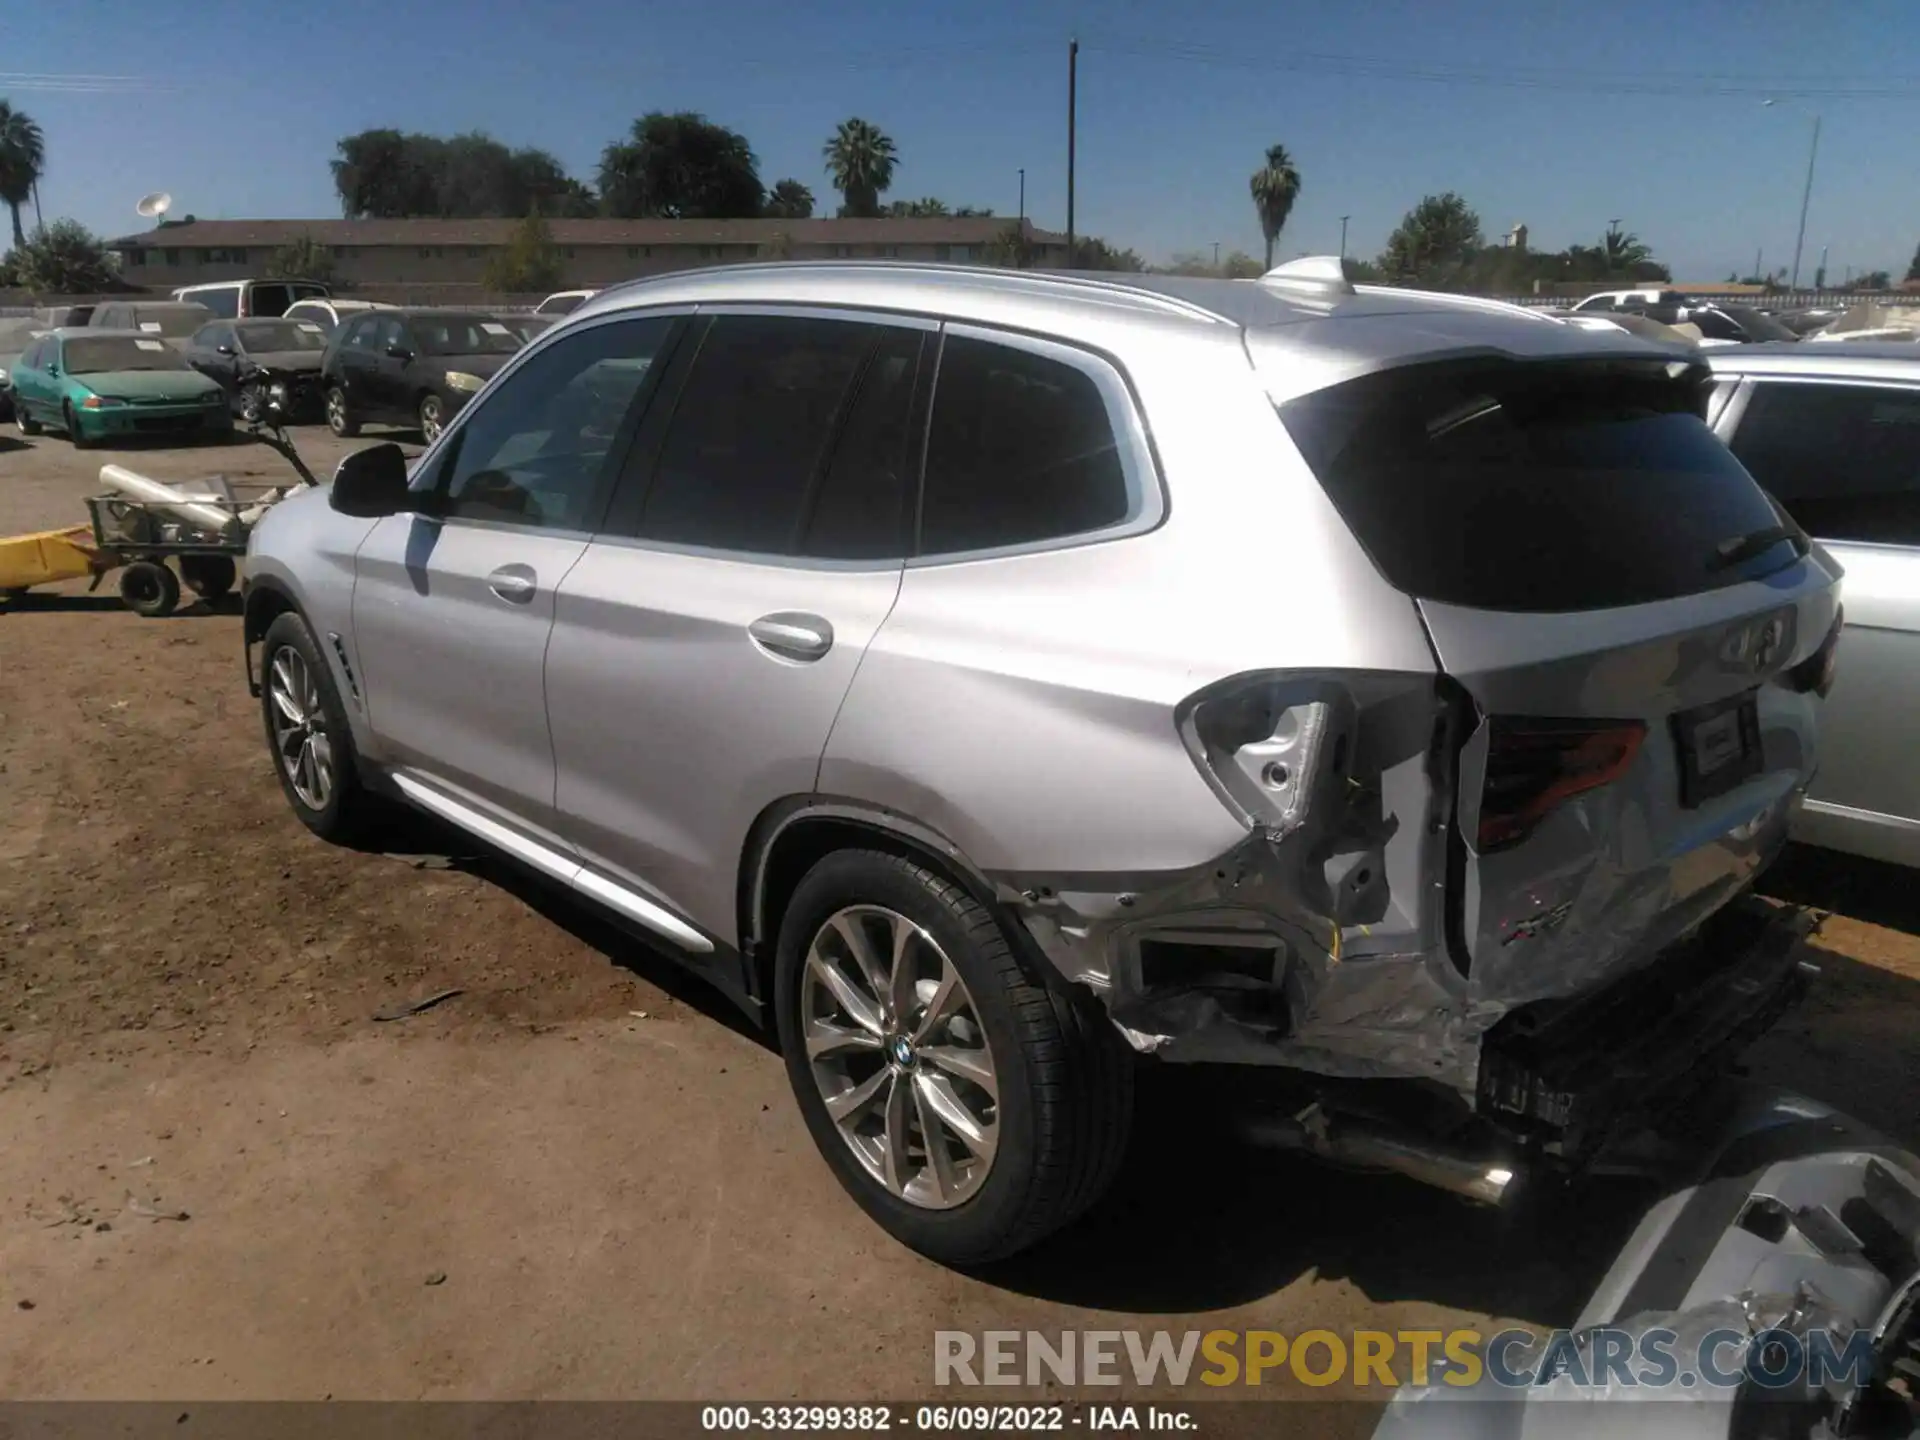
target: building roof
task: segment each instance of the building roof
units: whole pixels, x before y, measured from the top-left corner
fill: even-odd
[[[987,244],[1017,222],[1005,217],[918,217],[867,219],[764,219],[690,220],[554,219],[547,222],[555,242],[563,246],[770,244],[782,235],[795,244]],[[307,236],[320,243],[335,246],[505,246],[522,221],[507,219],[276,220],[199,220],[174,222],[109,241],[114,249],[276,247]],[[1065,236],[1042,231],[1024,221],[1030,241],[1065,244]]]

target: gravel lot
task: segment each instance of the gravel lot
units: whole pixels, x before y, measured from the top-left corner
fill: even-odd
[[[0,1136],[0,1393],[12,1398],[575,1397],[906,1399],[929,1392],[934,1328],[1381,1328],[1569,1319],[1643,1198],[1620,1183],[1519,1218],[1491,1216],[1419,1187],[1248,1151],[1209,1127],[1208,1076],[1150,1075],[1142,1129],[1120,1186],[1095,1215],[1040,1254],[969,1277],[931,1266],[886,1241],[841,1194],[811,1149],[774,1054],[696,984],[648,951],[422,822],[377,854],[327,848],[295,823],[276,788],[241,671],[238,616],[197,607],[148,622],[76,584],[0,610]],[[1839,1105],[1920,1147],[1920,1105],[1909,1082],[1920,1008],[1920,893],[1901,872],[1809,852],[1792,856],[1768,881],[1774,892],[1832,911],[1814,942],[1826,974],[1808,1004],[1750,1054],[1753,1073]],[[166,478],[286,475],[280,458],[260,446],[75,454],[62,438],[22,439],[0,437],[0,535],[79,522],[99,464],[109,459]],[[452,987],[461,996],[404,1022],[375,1023],[375,1010]],[[322,474],[347,447],[311,427],[295,434]],[[1373,1406],[1339,1406],[1334,1429],[1364,1434]],[[156,1221],[129,1200],[190,1215]]]

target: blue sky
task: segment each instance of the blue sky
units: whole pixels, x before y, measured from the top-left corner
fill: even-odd
[[[110,235],[145,227],[132,210],[141,192],[164,187],[198,217],[337,216],[327,163],[337,136],[378,125],[445,133],[480,128],[513,145],[540,145],[587,179],[602,146],[647,109],[697,109],[749,136],[767,181],[794,175],[829,203],[819,146],[838,120],[858,113],[890,132],[901,149],[894,198],[928,195],[1014,212],[1024,165],[1029,216],[1057,229],[1065,220],[1066,40],[1081,39],[1077,228],[1158,259],[1180,250],[1261,250],[1246,180],[1268,143],[1286,143],[1305,180],[1281,253],[1337,249],[1341,214],[1350,215],[1350,251],[1371,257],[1404,211],[1424,194],[1454,188],[1479,210],[1490,237],[1525,220],[1538,247],[1594,240],[1616,216],[1686,278],[1720,279],[1763,249],[1768,269],[1790,259],[1813,112],[1825,117],[1802,278],[1830,245],[1829,269],[1906,268],[1920,234],[1912,139],[1920,130],[1920,5],[1911,0],[1622,0],[1600,7],[1547,0],[1219,0],[1204,6],[1162,0],[738,1],[711,5],[562,0],[529,7],[496,0],[44,0],[14,0],[0,12],[0,93],[41,121],[50,151],[43,206]],[[21,77],[127,76],[107,83]]]

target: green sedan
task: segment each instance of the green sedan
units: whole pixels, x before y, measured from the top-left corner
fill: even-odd
[[[229,437],[232,420],[223,390],[190,367],[179,352],[157,337],[142,332],[81,329],[58,329],[35,340],[10,369],[9,379],[17,424],[24,435],[33,436],[46,425],[62,429],[77,448],[86,448],[107,439],[135,436]]]

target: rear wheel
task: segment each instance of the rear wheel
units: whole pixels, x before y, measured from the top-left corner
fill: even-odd
[[[162,618],[171,614],[177,608],[180,596],[180,581],[164,563],[156,561],[135,561],[123,567],[119,573],[118,587],[123,603],[134,613],[147,618]]]
[[[428,394],[421,398],[418,408],[419,425],[424,440],[429,446],[436,441],[444,428],[445,420],[444,403],[438,395]]]
[[[360,433],[361,423],[352,410],[344,391],[338,386],[328,387],[325,398],[326,419],[331,432],[341,438],[353,438]]]
[[[27,437],[36,437],[42,433],[42,424],[30,416],[23,402],[17,399],[14,402],[16,425],[21,434]]]
[[[325,840],[344,843],[363,832],[377,803],[361,786],[347,718],[335,684],[309,626],[297,612],[288,611],[275,618],[264,637],[261,697],[263,724],[283,793],[301,822]]]
[[[892,854],[848,849],[826,856],[800,882],[781,924],[776,961],[775,1001],[780,1040],[793,1090],[816,1144],[842,1184],[869,1215],[903,1243],[945,1264],[975,1264],[1013,1254],[1073,1220],[1104,1192],[1124,1151],[1132,1100],[1132,1063],[1094,1002],[1022,959],[991,913],[937,872]]]

